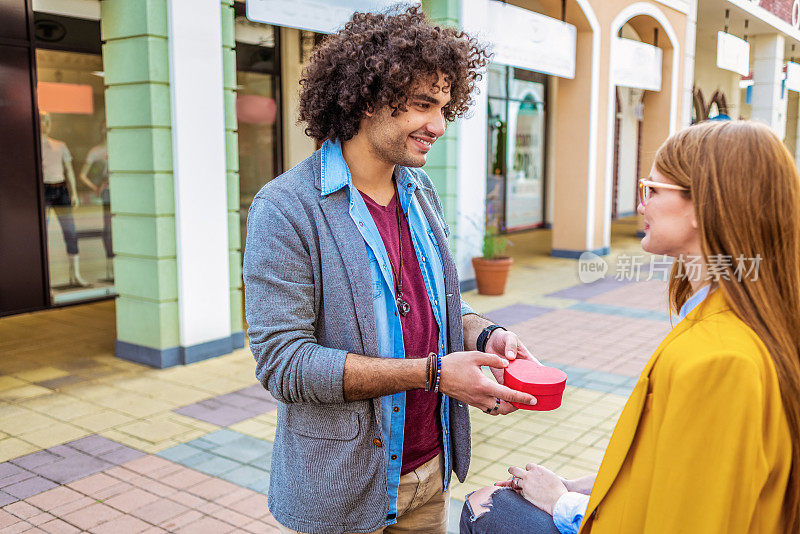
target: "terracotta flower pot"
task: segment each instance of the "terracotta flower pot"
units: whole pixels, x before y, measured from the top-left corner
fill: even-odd
[[[509,257],[501,257],[493,259],[487,259],[480,257],[474,257],[472,263],[476,277],[478,293],[485,295],[501,295],[504,293],[509,271],[513,263],[513,258]]]

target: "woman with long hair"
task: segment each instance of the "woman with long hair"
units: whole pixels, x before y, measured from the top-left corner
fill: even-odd
[[[461,532],[661,533],[800,533],[800,180],[794,160],[777,136],[764,125],[745,121],[701,123],[674,134],[659,148],[650,177],[640,182],[640,212],[644,217],[646,234],[641,243],[644,251],[676,258],[669,281],[669,306],[679,320],[648,362],[617,423],[596,477],[566,481],[540,466],[510,467],[512,479],[469,495],[462,515]]]

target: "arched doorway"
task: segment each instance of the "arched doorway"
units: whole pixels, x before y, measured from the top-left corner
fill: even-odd
[[[637,199],[633,196],[632,206],[628,206],[631,194],[626,198],[623,194],[632,187],[635,195],[637,179],[648,174],[658,147],[678,127],[680,52],[679,40],[675,31],[664,13],[654,5],[641,2],[625,7],[611,24],[611,38],[634,40],[649,46],[655,57],[660,56],[660,79],[657,88],[631,85],[627,87],[617,84],[614,75],[615,61],[621,61],[620,57],[614,57],[614,45],[610,61],[609,92],[608,157],[606,161],[607,195],[606,200],[607,216],[604,221],[604,231],[607,242],[612,243],[612,219],[623,214],[634,216]],[[641,221],[636,218],[632,218],[619,225],[620,231],[617,235],[628,238],[641,229]],[[628,124],[627,138],[623,138],[626,119]],[[628,105],[627,118],[623,109],[624,105]],[[616,109],[621,109],[619,120]],[[635,136],[629,131],[636,129]]]

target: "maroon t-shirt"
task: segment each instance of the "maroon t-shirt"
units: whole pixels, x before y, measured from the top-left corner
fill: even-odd
[[[410,306],[410,312],[404,317],[400,314],[406,358],[424,358],[431,352],[437,353],[439,331],[424,281],[405,215],[401,210],[403,264],[402,275],[403,298]],[[438,393],[419,390],[406,391],[405,419],[401,475],[411,472],[433,458],[441,452],[440,436],[439,399]],[[388,206],[381,206],[366,195],[361,193],[379,231],[397,276],[400,264],[400,252],[396,209],[397,195],[393,197]]]

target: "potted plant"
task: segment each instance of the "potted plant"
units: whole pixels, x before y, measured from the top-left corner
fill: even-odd
[[[472,262],[475,273],[478,293],[485,295],[500,295],[504,293],[509,271],[513,263],[513,258],[504,255],[505,249],[510,243],[508,239],[498,234],[496,225],[491,225],[485,229],[482,250],[482,257],[473,257]]]

